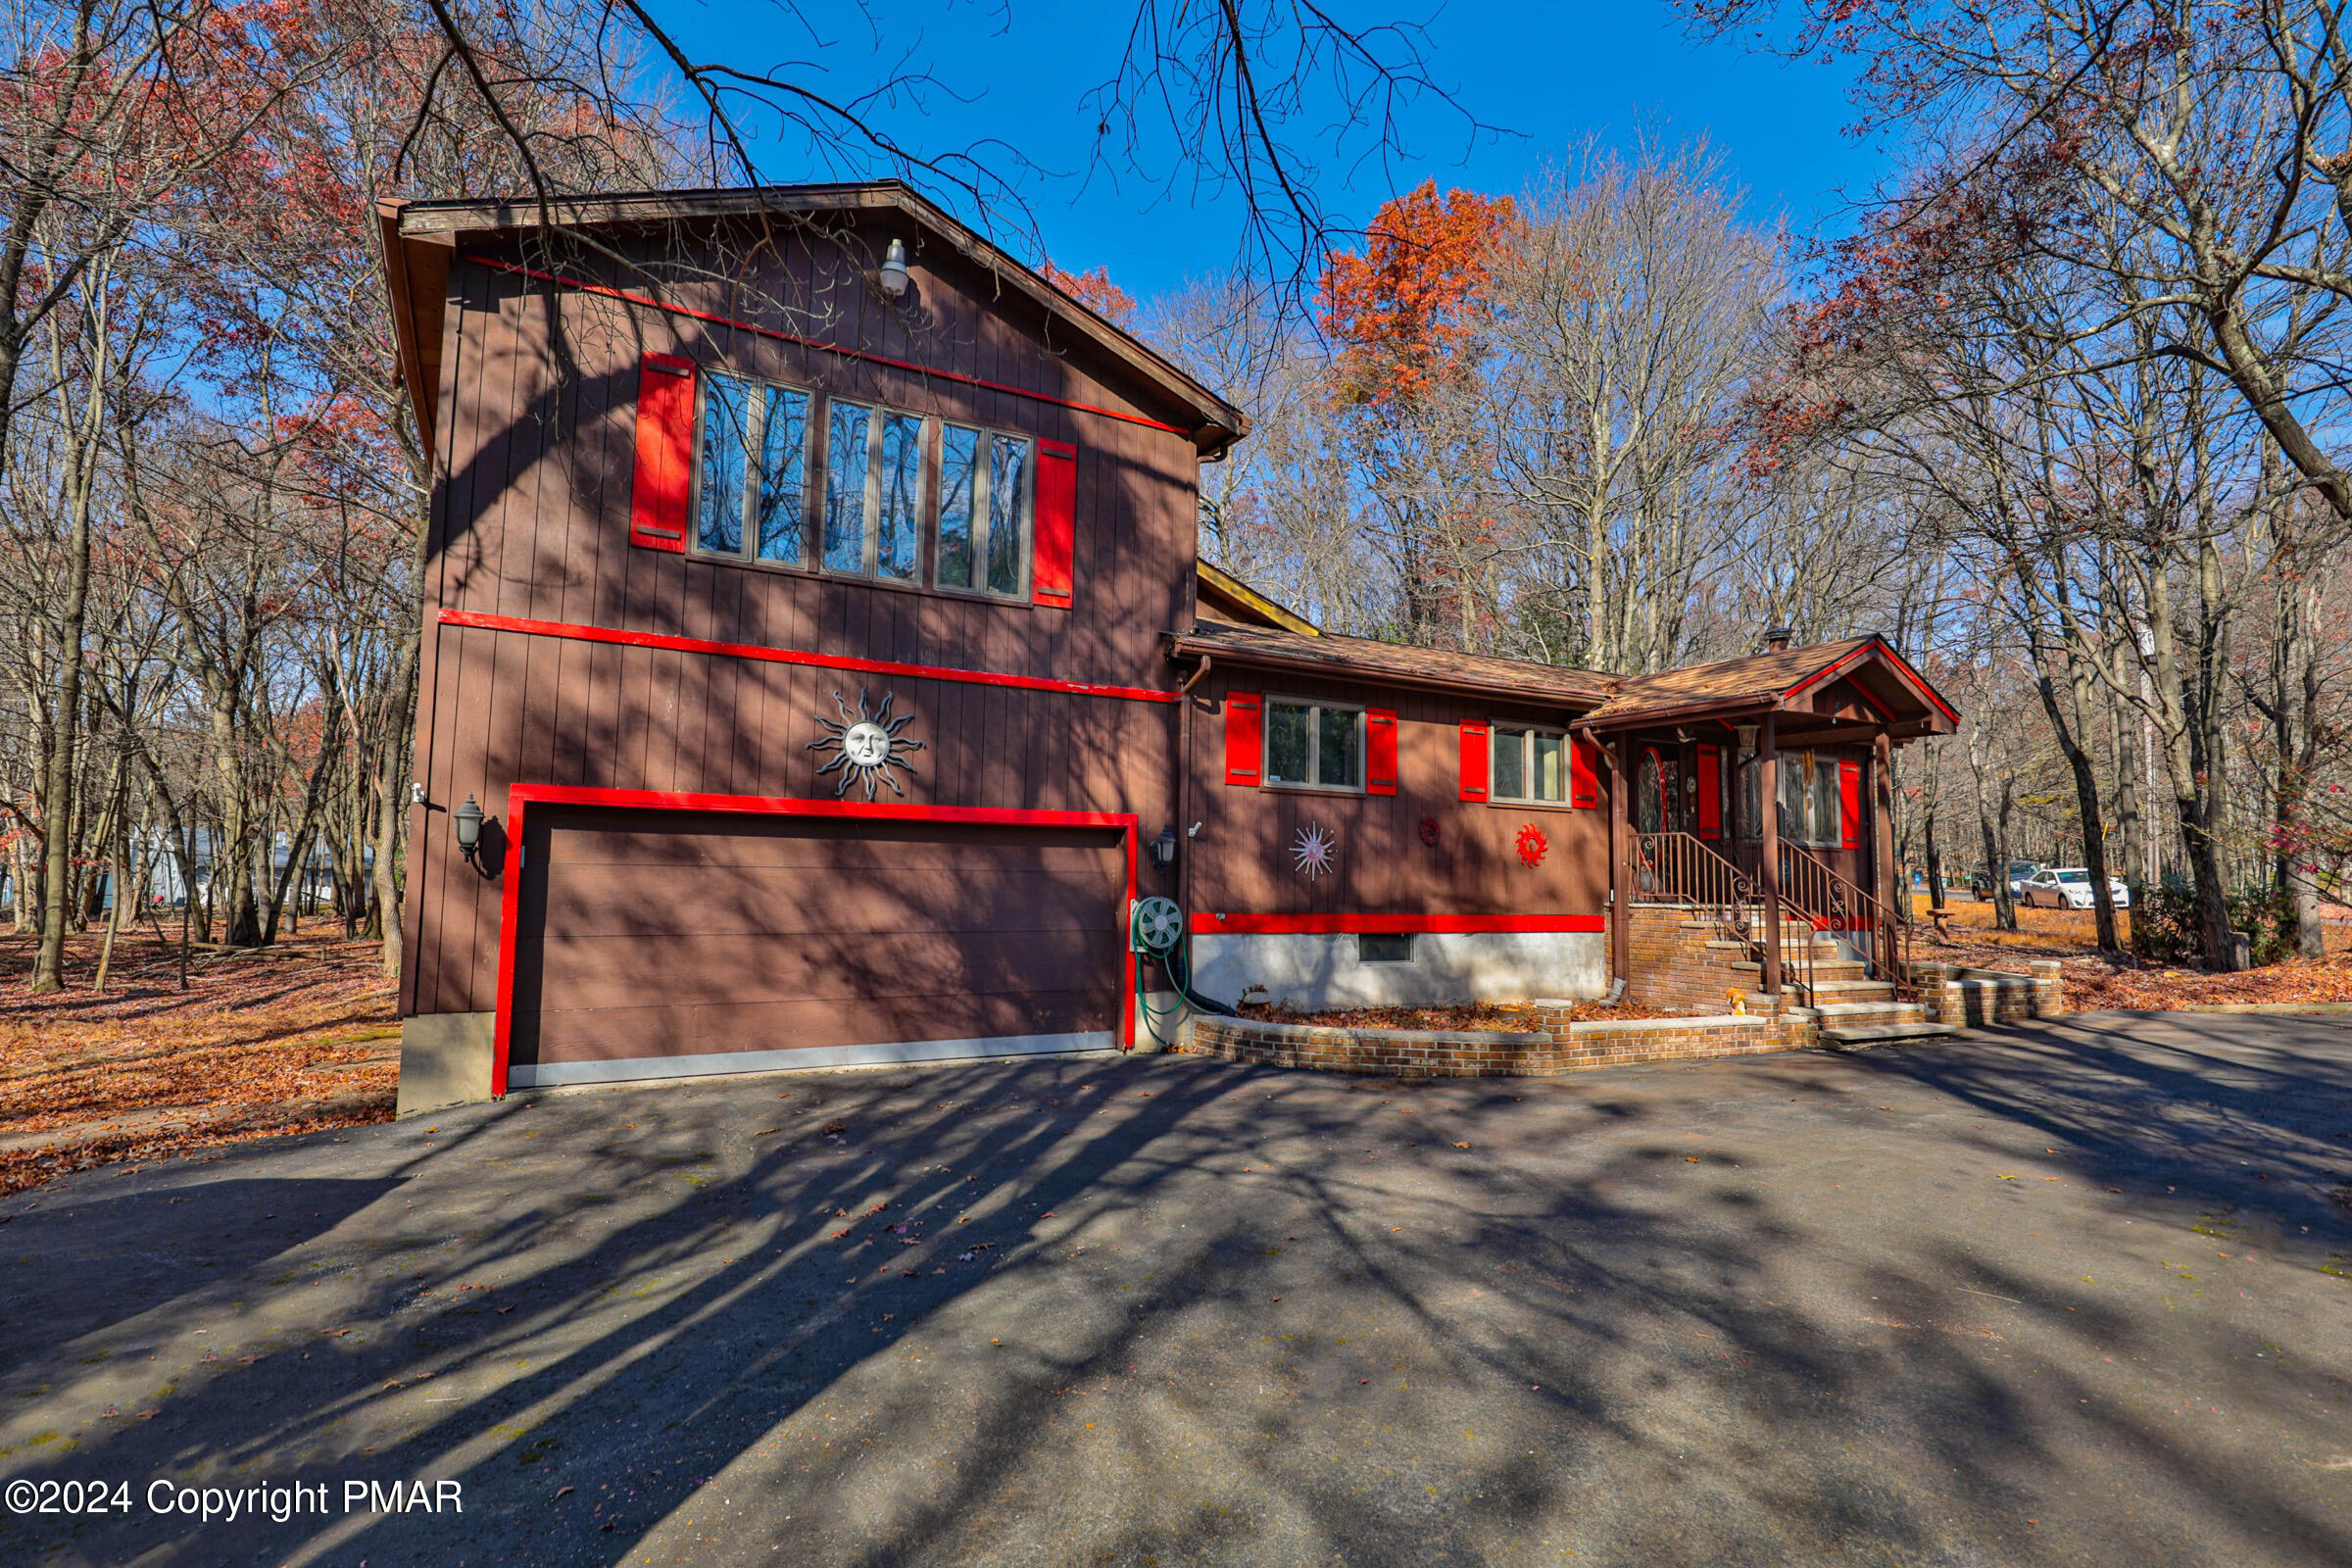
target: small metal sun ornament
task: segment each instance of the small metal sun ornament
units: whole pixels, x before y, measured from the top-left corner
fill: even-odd
[[[1296,867],[1310,879],[1332,873],[1336,862],[1336,840],[1320,824],[1309,824],[1299,830],[1292,848]]]
[[[837,800],[861,783],[865,801],[874,801],[878,784],[885,784],[902,797],[906,794],[892,769],[914,770],[906,754],[924,749],[924,743],[905,737],[902,733],[916,716],[910,711],[893,718],[894,695],[886,690],[878,710],[871,709],[864,689],[855,715],[837,690],[832,694],[841,716],[839,721],[817,717],[828,733],[807,744],[807,750],[834,752],[832,760],[817,769],[818,777],[839,771],[835,791]]]
[[[1518,856],[1526,866],[1533,867],[1541,863],[1548,849],[1548,839],[1541,829],[1532,824],[1522,826],[1517,835],[1516,845]]]

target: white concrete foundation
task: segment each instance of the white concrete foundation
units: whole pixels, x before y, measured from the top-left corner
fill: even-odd
[[[1351,1006],[1524,1002],[1539,998],[1589,999],[1604,995],[1609,983],[1606,934],[1581,933],[1417,934],[1411,962],[1361,962],[1355,935],[1197,935],[1192,939],[1193,985],[1200,995],[1231,1004],[1254,985],[1270,1000],[1307,1009]]]

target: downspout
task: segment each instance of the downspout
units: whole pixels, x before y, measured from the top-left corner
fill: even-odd
[[[1185,979],[1182,983],[1166,964],[1162,969],[1187,1003],[1193,1002],[1188,981],[1192,970],[1190,948],[1195,906],[1193,896],[1194,827],[1195,721],[1193,693],[1211,670],[1211,656],[1202,654],[1194,671],[1179,685],[1179,821],[1176,825],[1178,852],[1175,896],[1184,920],[1184,959]]]

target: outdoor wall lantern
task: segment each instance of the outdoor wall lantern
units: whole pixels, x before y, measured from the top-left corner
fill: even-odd
[[[878,273],[878,281],[883,292],[891,299],[898,300],[906,294],[910,282],[904,243],[894,237],[889,243]]]
[[[1744,752],[1751,752],[1755,749],[1758,730],[1757,726],[1751,724],[1736,725],[1739,748]]]
[[[1151,846],[1154,864],[1164,871],[1173,865],[1177,857],[1178,842],[1172,828],[1164,828]]]
[[[468,793],[465,800],[452,813],[454,832],[462,856],[469,864],[475,863],[485,814],[472,794]]]

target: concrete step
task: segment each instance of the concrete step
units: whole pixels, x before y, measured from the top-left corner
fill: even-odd
[[[1823,1044],[1838,1050],[1852,1050],[1952,1036],[1960,1032],[1956,1026],[1923,1021],[1887,1024],[1829,1026],[1826,1020],[1819,1034]]]
[[[1830,983],[1867,980],[1868,966],[1859,960],[1838,958],[1833,959],[1817,958],[1812,966],[1814,974],[1825,986]],[[1751,959],[1727,965],[1745,976],[1760,978],[1762,965],[1760,961]],[[1784,971],[1786,976],[1792,965],[1785,961]],[[1790,974],[1791,983],[1796,983]]]
[[[1895,1003],[1893,987],[1887,983],[1860,978],[1823,978],[1808,988],[1800,982],[1796,982],[1796,989],[1810,992],[1809,1000],[1813,1004],[1854,1003]]]
[[[1865,1028],[1905,1025],[1924,1021],[1917,1004],[1886,1001],[1867,1002],[1824,1002],[1815,1006],[1824,1028]]]

